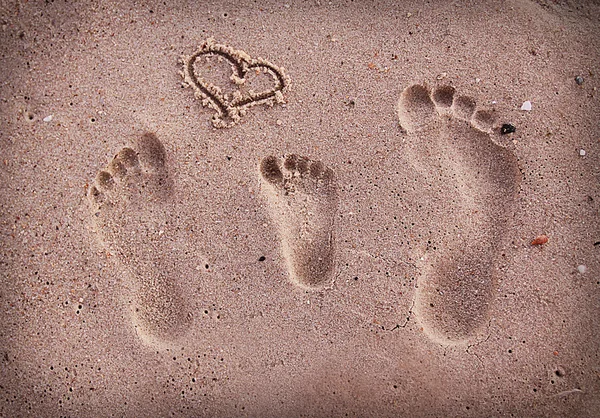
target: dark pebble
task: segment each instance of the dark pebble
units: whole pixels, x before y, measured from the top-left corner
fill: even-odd
[[[513,133],[516,131],[516,127],[514,125],[510,124],[503,124],[500,130],[501,135]]]
[[[258,260],[260,262],[262,262],[266,260],[266,257],[265,256],[261,256]]]
[[[582,85],[584,81],[583,77],[578,75],[578,76],[575,77],[575,81],[578,85]]]

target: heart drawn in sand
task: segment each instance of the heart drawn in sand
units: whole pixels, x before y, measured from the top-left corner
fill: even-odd
[[[194,88],[196,96],[200,98],[204,106],[209,106],[216,110],[212,122],[215,127],[229,127],[237,123],[249,107],[263,103],[270,105],[276,103],[283,103],[283,94],[289,86],[289,80],[282,69],[260,58],[254,59],[243,51],[234,49],[225,45],[216,44],[212,38],[206,41],[200,46],[199,50],[189,57],[183,56],[184,69],[182,75],[186,84]],[[220,86],[209,80],[211,70],[217,71],[211,67],[204,73],[198,71],[195,65],[203,60],[216,59],[220,62],[225,62],[231,65],[231,74],[226,82],[222,80]],[[257,84],[259,91],[255,91],[249,84]]]

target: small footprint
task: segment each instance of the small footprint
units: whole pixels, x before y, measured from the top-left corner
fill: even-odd
[[[88,195],[95,226],[104,244],[113,251],[130,271],[134,294],[133,319],[141,338],[149,343],[157,344],[169,343],[185,333],[191,320],[191,315],[177,282],[181,277],[177,265],[170,260],[174,259],[179,245],[173,199],[173,185],[167,170],[165,148],[153,133],[146,133],[137,139],[134,148],[124,147],[105,168],[97,174],[95,183],[90,189]]]
[[[310,288],[319,287],[331,279],[334,271],[335,250],[334,243],[334,218],[337,212],[338,200],[334,172],[321,162],[292,154],[285,157],[282,163],[278,158],[271,156],[264,158],[260,165],[260,172],[273,216],[279,227],[282,243],[283,256],[287,263],[292,281],[301,287]]]
[[[493,300],[496,283],[495,263],[498,249],[515,206],[521,178],[516,157],[512,152],[493,141],[495,117],[494,112],[476,109],[476,101],[469,97],[456,95],[453,86],[441,86],[431,91],[423,85],[413,85],[403,91],[397,107],[400,125],[407,134],[408,152],[421,177],[424,195],[430,193],[429,201],[422,204],[428,208],[430,228],[438,231],[432,233],[432,243],[424,254],[420,279],[417,287],[414,311],[424,330],[435,341],[445,343],[460,343],[472,340],[488,322],[489,307]]]

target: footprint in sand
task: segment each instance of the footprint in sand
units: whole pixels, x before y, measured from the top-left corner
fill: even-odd
[[[170,342],[185,333],[191,320],[191,315],[177,281],[181,279],[181,273],[176,265],[168,255],[177,251],[179,244],[173,198],[173,184],[168,174],[165,149],[155,134],[147,133],[136,139],[134,148],[124,147],[106,168],[98,173],[94,185],[90,188],[88,196],[96,229],[107,248],[112,249],[129,270],[134,294],[132,311],[134,323],[141,338],[147,342],[161,344]]]
[[[319,287],[331,279],[334,271],[334,218],[337,211],[338,200],[333,171],[320,162],[292,154],[285,157],[282,163],[278,158],[271,156],[264,158],[260,165],[260,171],[272,214],[279,228],[282,241],[282,250],[293,282],[301,287],[310,288]]]
[[[445,343],[458,343],[470,341],[488,322],[489,307],[494,295],[496,278],[494,273],[496,256],[508,222],[513,212],[521,178],[516,157],[512,152],[493,141],[495,117],[492,111],[476,110],[476,101],[469,97],[456,95],[453,87],[441,86],[432,91],[421,85],[413,85],[403,90],[397,109],[401,127],[406,131],[409,154],[422,178],[424,194],[433,193],[429,202],[423,202],[432,218],[426,220],[434,231],[435,250],[430,247],[422,258],[421,275],[416,293],[414,311],[426,334],[435,341]]]

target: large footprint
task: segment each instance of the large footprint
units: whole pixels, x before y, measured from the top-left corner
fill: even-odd
[[[283,254],[288,266],[292,281],[299,286],[307,288],[319,287],[331,279],[334,269],[334,218],[337,211],[338,200],[333,171],[322,163],[292,154],[285,157],[282,166],[278,158],[271,156],[264,158],[259,167],[272,212],[281,234]]]
[[[134,294],[132,311],[134,322],[141,338],[151,344],[167,344],[184,334],[189,327],[191,315],[177,282],[181,275],[177,265],[170,260],[178,258],[179,241],[173,199],[173,185],[166,166],[166,153],[162,144],[154,134],[146,133],[137,139],[134,149],[125,146],[105,169],[99,172],[93,185],[90,189],[88,195],[96,228],[106,246],[116,252],[121,261],[128,267]]]
[[[421,85],[414,85],[403,90],[397,109],[401,125],[408,135],[408,148],[419,173],[424,190],[431,197],[422,205],[428,207],[432,233],[432,243],[422,258],[421,275],[416,293],[414,311],[424,330],[434,341],[444,343],[459,343],[471,341],[488,321],[489,307],[494,295],[496,278],[494,272],[496,255],[508,221],[513,212],[521,178],[515,154],[492,140],[494,117],[493,111],[477,110],[475,101],[469,97],[455,95],[454,87],[444,86],[431,90]]]

